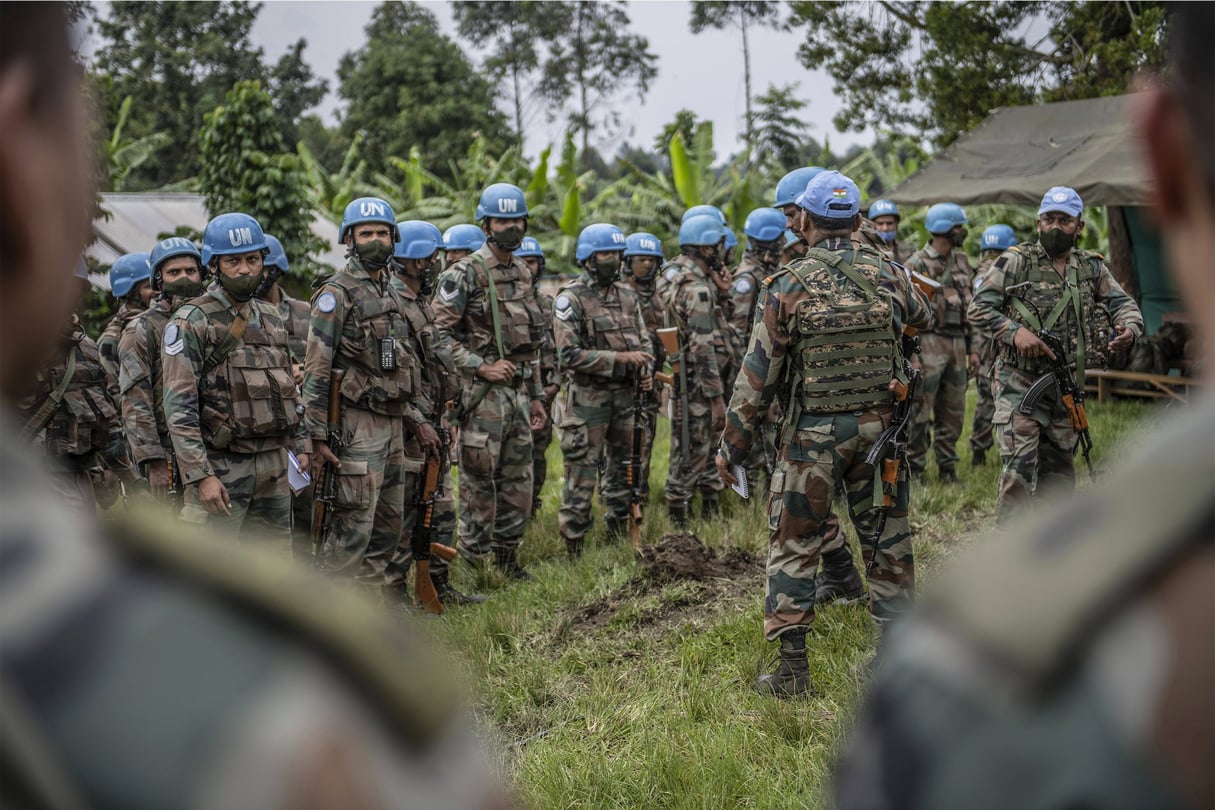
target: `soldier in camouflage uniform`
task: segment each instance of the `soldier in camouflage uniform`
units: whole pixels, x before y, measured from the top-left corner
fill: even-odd
[[[164,330],[180,305],[204,292],[204,273],[198,248],[189,239],[172,237],[156,243],[149,260],[152,270],[151,284],[157,295],[148,308],[125,327],[119,341],[118,352],[121,359],[119,382],[124,430],[133,461],[143,472],[153,493],[166,495],[174,484],[170,462],[175,456],[163,407],[162,351]]]
[[[292,448],[306,465],[308,449],[302,433],[299,392],[292,374],[286,327],[273,307],[253,297],[262,279],[266,240],[256,219],[237,212],[214,217],[204,232],[204,245],[212,263],[213,280],[206,293],[184,303],[166,327],[162,338],[163,402],[181,479],[186,488],[182,520],[211,525],[246,539],[290,541],[291,509],[287,449]]]
[[[594,224],[581,230],[574,254],[584,273],[562,288],[554,301],[554,328],[559,365],[566,385],[560,430],[565,476],[558,527],[571,559],[579,556],[592,525],[592,501],[597,473],[602,464],[608,542],[618,541],[628,530],[630,494],[625,473],[632,451],[635,399],[652,389],[651,370],[653,355],[638,297],[631,286],[619,278],[626,237],[616,225]]]
[[[780,394],[788,403],[783,424],[780,462],[773,477],[769,502],[770,539],[764,637],[780,641],[780,665],[775,673],[761,676],[755,687],[761,692],[786,697],[810,691],[805,632],[814,619],[816,569],[825,519],[836,487],[843,491],[866,558],[876,564],[870,579],[870,614],[883,624],[910,608],[914,582],[906,471],[900,470],[890,507],[882,509],[883,489],[878,469],[864,462],[867,452],[892,418],[890,382],[904,372],[898,339],[905,325],[924,325],[930,314],[903,274],[869,247],[855,248],[850,238],[859,217],[859,191],[852,181],[837,172],[823,172],[812,179],[799,199],[799,228],[812,246],[805,259],[784,268],[771,280],[733,396],[716,464],[725,483],[736,482],[728,464],[742,464],[759,436],[760,424],[774,398]]]
[[[441,347],[434,323],[430,297],[433,293],[432,269],[442,238],[438,228],[427,222],[412,220],[397,224],[397,239],[394,255],[392,285],[401,298],[403,315],[407,324],[407,341],[413,354],[421,361],[414,403],[443,440],[446,430],[444,420],[447,404],[457,393],[457,381],[449,353]],[[444,492],[437,494],[432,520],[431,540],[451,547],[453,538],[447,533],[440,537],[434,525],[454,518],[454,511],[450,494],[452,483],[449,448],[444,442],[438,453],[428,457],[415,437],[407,434],[405,438],[405,510],[401,538],[385,572],[384,586],[394,598],[408,604],[408,572],[414,557],[412,547],[413,531],[422,517],[419,507],[421,476],[426,462],[436,458],[440,463],[439,485]],[[447,606],[485,601],[483,596],[465,594],[450,585],[448,561],[436,555],[429,557],[429,574],[439,599]]]
[[[922,369],[922,379],[913,404],[913,421],[908,451],[912,475],[922,480],[925,473],[930,440],[935,454],[939,481],[956,481],[957,442],[963,428],[968,377],[978,373],[978,341],[967,319],[966,311],[973,296],[973,273],[962,247],[967,234],[967,219],[962,209],[954,203],[939,203],[928,208],[926,223],[932,238],[908,260],[906,268],[942,284],[933,301],[935,316],[932,326],[920,333],[921,352],[913,362]]]
[[[1032,497],[1052,488],[1064,496],[1074,488],[1073,452],[1079,440],[1058,394],[1043,396],[1029,416],[1017,410],[1028,388],[1046,369],[1050,351],[1036,333],[1040,328],[1057,332],[1067,350],[1067,363],[1075,365],[1078,384],[1083,388],[1085,367],[1103,366],[1109,353],[1128,350],[1144,328],[1137,303],[1120,288],[1100,255],[1075,247],[1084,227],[1082,198],[1073,189],[1058,186],[1046,191],[1038,215],[1038,241],[1014,246],[1000,256],[987,273],[970,306],[969,316],[975,327],[999,344],[994,424],[1003,464],[998,490],[997,519],[1003,523]]]
[[[551,443],[553,435],[551,407],[559,389],[559,381],[553,331],[553,297],[539,288],[539,282],[545,271],[545,258],[538,241],[531,237],[525,237],[514,255],[524,261],[531,273],[533,289],[541,312],[546,321],[547,335],[545,346],[541,351],[541,377],[544,388],[546,411],[550,420],[541,431],[533,431],[533,454],[532,517],[534,518],[541,505],[541,494],[547,475],[546,451]]]
[[[545,397],[540,368],[541,352],[545,344],[545,320],[537,305],[527,264],[513,256],[525,235],[528,211],[522,190],[500,182],[484,189],[476,214],[487,241],[481,248],[445,270],[438,283],[434,311],[442,342],[451,352],[464,384],[458,407],[460,459],[459,551],[469,561],[485,560],[492,551],[498,568],[510,579],[531,579],[518,561],[518,550],[532,506],[533,432],[546,424]]]
[[[804,256],[809,247],[793,226],[799,210],[795,200],[805,189],[810,180],[824,169],[820,167],[803,167],[789,172],[778,182],[775,193],[774,206],[782,211],[786,217],[786,241],[780,260],[780,267]]]
[[[98,339],[97,344],[106,378],[106,384],[111,398],[117,405],[120,393],[119,379],[120,359],[118,345],[122,332],[131,320],[146,310],[154,293],[150,282],[151,272],[148,253],[130,253],[119,257],[110,268],[109,277],[112,294],[121,302],[119,309],[106,325]]]
[[[644,231],[628,235],[624,254],[624,277],[637,295],[655,359],[654,368],[662,368],[665,361],[665,353],[656,330],[662,325],[663,319],[655,293],[659,269],[663,263],[662,242],[655,236]],[[657,390],[652,390],[647,394],[644,404],[645,433],[643,437],[641,483],[643,501],[649,502],[649,477],[652,452],[656,432],[660,401]]]
[[[998,346],[994,341],[976,331],[971,339],[979,345],[979,371],[976,377],[977,400],[972,425],[972,432],[969,440],[972,454],[972,466],[979,467],[985,463],[986,454],[993,444],[993,419],[995,408],[993,382]],[[1009,225],[997,224],[984,229],[981,239],[981,255],[973,283],[976,293],[987,272],[1000,254],[1017,243],[1015,234]]]
[[[1215,611],[1210,610],[1215,581],[1212,505],[1215,501],[1215,403],[1209,395],[1183,409],[1093,487],[1015,529],[984,539],[956,560],[924,598],[915,620],[897,628],[879,655],[878,673],[837,772],[834,806],[842,810],[914,808],[1017,810],[1030,807],[1189,808],[1215,807]],[[1208,266],[1215,243],[1215,143],[1215,51],[1211,47],[1215,8],[1209,4],[1181,4],[1170,21],[1172,66],[1164,89],[1151,86],[1135,100],[1140,142],[1145,145],[1154,213],[1181,297],[1209,340],[1215,333],[1215,278]]]
[[[391,283],[389,267],[398,233],[392,207],[378,198],[358,198],[347,205],[338,234],[350,257],[346,267],[314,284],[310,333],[305,362],[304,398],[306,427],[314,443],[313,476],[315,483],[325,467],[337,474],[336,500],[322,554],[322,567],[378,589],[382,584],[385,570],[400,541],[406,499],[404,443],[406,432],[415,437],[423,453],[440,452],[438,434],[413,401],[420,386],[420,362],[406,338],[408,328],[401,299]],[[328,445],[328,413],[330,380],[334,369],[345,369],[340,389],[340,450]]]
[[[890,253],[890,257],[894,262],[905,265],[915,251],[914,245],[908,240],[899,240],[897,236],[901,215],[896,204],[889,200],[880,199],[874,201],[871,205],[868,212],[868,219]]]
[[[444,270],[482,247],[486,240],[485,235],[478,226],[467,224],[457,224],[444,231],[441,249],[444,253],[443,266]]]
[[[681,254],[663,268],[655,293],[662,305],[666,326],[677,328],[686,380],[680,403],[673,403],[669,474],[666,482],[665,497],[672,522],[681,527],[686,526],[691,500],[699,491],[703,518],[710,518],[718,512],[718,499],[722,484],[711,463],[715,438],[723,428],[725,412],[723,370],[731,363],[730,329],[718,304],[717,289],[709,276],[720,272],[720,255],[724,241],[724,230],[716,216],[701,214],[684,220],[679,233]],[[687,421],[687,445],[683,438],[683,418]]]

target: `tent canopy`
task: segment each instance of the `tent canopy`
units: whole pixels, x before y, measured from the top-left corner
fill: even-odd
[[[1059,184],[1077,189],[1086,206],[1142,206],[1148,203],[1149,188],[1134,119],[1135,95],[1128,95],[996,109],[982,123],[961,137],[917,173],[884,196],[896,202],[911,205],[927,205],[946,200],[962,204],[994,203],[1038,206],[1046,189]]]

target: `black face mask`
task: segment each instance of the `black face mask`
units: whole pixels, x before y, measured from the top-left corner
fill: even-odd
[[[255,292],[254,297],[260,298],[264,297],[278,280],[282,273],[281,269],[276,266],[267,265],[264,271],[264,275],[261,283]]]
[[[716,273],[720,272],[722,265],[721,253],[720,249],[715,248],[708,256],[701,254],[711,272]]]
[[[489,226],[485,226],[487,241],[504,251],[512,253],[518,249],[526,232],[526,227],[522,219],[518,224],[514,224],[497,232],[493,231]]]
[[[964,243],[968,235],[968,229],[962,228],[961,230],[951,231],[949,235],[951,242],[954,247],[961,247]]]
[[[1044,231],[1039,231],[1039,242],[1047,253],[1053,257],[1061,256],[1074,246],[1078,234],[1068,233],[1057,227]]]

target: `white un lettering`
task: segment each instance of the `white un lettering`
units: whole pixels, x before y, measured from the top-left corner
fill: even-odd
[[[372,202],[365,202],[360,204],[360,214],[363,216],[373,216],[386,217],[386,210],[383,204]]]
[[[498,209],[500,213],[513,213],[517,212],[517,200],[510,198],[499,198],[498,203]]]
[[[249,244],[253,242],[251,233],[251,229],[247,227],[230,229],[228,233],[231,246],[237,246]]]

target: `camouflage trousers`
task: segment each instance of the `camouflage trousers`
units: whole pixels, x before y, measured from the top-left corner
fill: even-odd
[[[1040,399],[1033,413],[1027,416],[1016,410],[1032,381],[1031,376],[1010,368],[1001,371],[997,384],[994,423],[1003,467],[998,483],[997,522],[1002,525],[1025,510],[1030,499],[1042,496],[1065,496],[1074,490],[1075,480],[1073,457],[1078,438],[1060,398],[1049,394]]]
[[[995,361],[996,350],[993,341],[985,341],[980,356],[980,369],[976,379],[977,395],[977,402],[972,425],[972,430],[969,442],[972,452],[984,452],[993,446],[993,418],[995,410],[994,385]]]
[[[195,524],[208,524],[218,532],[238,536],[243,540],[282,542],[286,551],[291,539],[291,496],[287,476],[287,450],[279,448],[251,454],[226,452],[208,448],[207,456],[213,470],[228,491],[230,516],[208,514],[201,504],[198,483],[186,486],[183,506],[180,516],[183,521]]]
[[[378,585],[400,538],[405,500],[405,463],[402,419],[348,406],[342,415],[342,429],[345,445],[338,454],[342,466],[338,471],[337,494],[323,560],[324,570],[354,578],[363,583]]]
[[[921,339],[922,351],[919,357],[922,377],[913,406],[913,419],[908,444],[909,463],[913,474],[922,475],[926,469],[930,440],[935,454],[938,470],[955,468],[958,459],[956,446],[964,425],[966,392],[968,380],[966,365],[967,358],[965,338],[945,336],[933,333],[923,333]]]
[[[656,434],[660,404],[657,389],[651,395],[645,406],[643,413],[643,423],[644,431],[642,443],[642,491],[643,501],[648,501],[651,457]]]
[[[769,410],[767,419],[760,424],[760,440],[753,443],[750,454],[742,465],[746,472],[751,493],[760,493],[765,481],[769,479],[777,461],[778,451],[776,446],[780,422],[780,407],[774,403]]]
[[[471,560],[485,560],[494,548],[515,548],[519,546],[532,506],[533,449],[529,413],[529,396],[526,389],[492,385],[474,411],[466,416],[459,435],[460,459],[458,545],[461,555]]]
[[[533,472],[532,495],[533,511],[539,510],[540,502],[540,496],[547,477],[547,465],[546,452],[553,439],[553,432],[550,413],[550,421],[543,430],[532,432],[533,444]]]
[[[412,542],[413,532],[422,519],[422,510],[416,502],[423,466],[421,449],[415,439],[410,438],[405,441],[405,473],[404,477],[405,503],[401,534],[397,547],[390,560],[384,575],[384,585],[391,587],[401,587],[407,584],[409,570],[413,561]],[[453,481],[449,457],[445,453],[439,480],[440,489],[436,493],[432,511],[429,541],[452,547],[455,513],[452,492]],[[437,555],[431,555],[429,563],[431,572],[436,573],[446,570],[450,564]]]
[[[681,427],[677,407],[672,419],[668,478],[666,482],[665,497],[668,505],[688,504],[698,491],[704,499],[715,501],[724,486],[717,472],[713,459],[716,452],[717,437],[712,429],[711,411],[708,402],[685,399],[681,404],[688,408],[688,425],[689,447],[683,448]]]
[[[632,449],[634,393],[633,388],[599,389],[570,383],[567,403],[560,428],[560,441],[564,462],[564,481],[559,518],[559,532],[565,540],[580,540],[593,528],[592,505],[598,472],[603,464],[602,490],[605,502],[605,516],[609,522],[626,520],[629,516],[630,492],[627,481],[627,469]]]
[[[833,494],[838,488],[847,500],[849,515],[861,541],[863,557],[867,562],[874,557],[872,535],[880,530],[877,546],[876,568],[869,580],[869,611],[876,619],[891,619],[910,609],[914,590],[914,566],[908,510],[909,492],[906,465],[901,466],[894,501],[882,522],[881,510],[874,508],[875,492],[881,498],[880,482],[875,482],[875,469],[863,459],[889,421],[891,412],[887,409],[859,413],[803,414],[794,435],[785,447],[772,480],[769,502],[770,541],[767,565],[764,634],[771,641],[790,629],[809,626],[814,621],[815,575],[826,532]]]
[[[457,521],[455,501],[455,483],[451,465],[449,462],[445,467],[442,478],[442,492],[437,495],[432,523],[432,541],[450,547],[455,547],[455,541]],[[451,563],[437,556],[431,556],[431,572],[440,573],[447,570]]]

